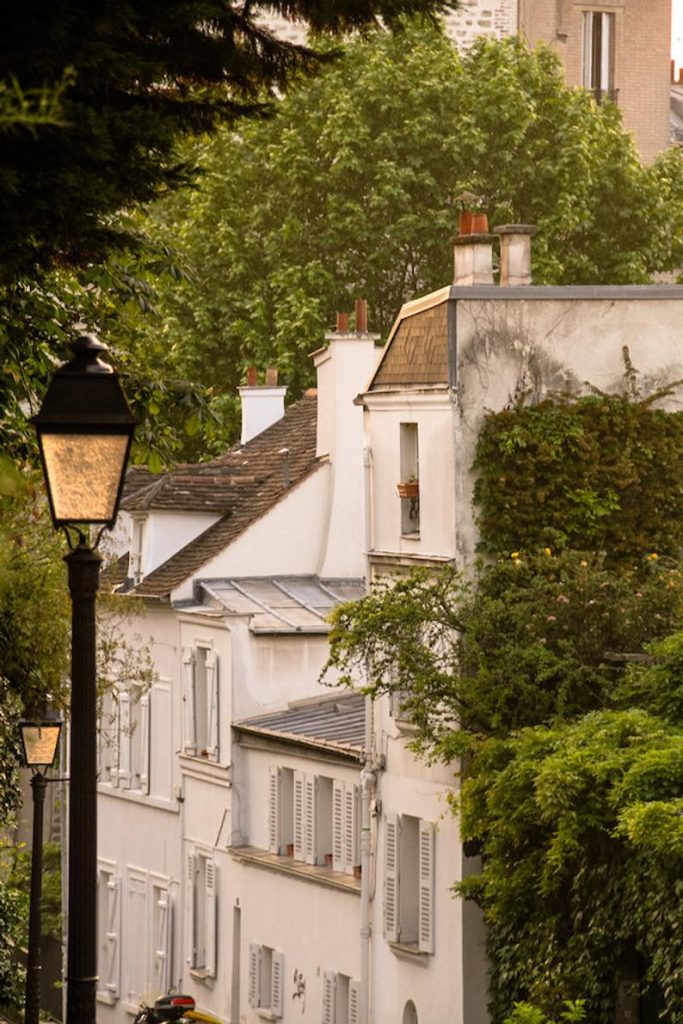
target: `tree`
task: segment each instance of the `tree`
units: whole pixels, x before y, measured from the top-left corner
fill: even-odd
[[[199,380],[208,365],[228,394],[233,394],[247,364],[277,363],[294,396],[311,380],[308,353],[318,347],[337,310],[349,308],[355,296],[369,298],[372,326],[385,335],[402,302],[452,281],[450,239],[456,227],[456,197],[466,188],[484,195],[491,222],[531,221],[541,228],[534,242],[535,280],[551,284],[645,282],[654,271],[679,265],[683,250],[677,225],[683,226],[683,156],[673,150],[649,168],[642,167],[615,105],[597,106],[587,92],[567,88],[558,59],[546,48],[530,53],[520,41],[482,39],[466,54],[458,54],[438,28],[407,26],[402,36],[376,32],[351,44],[345,57],[287,95],[269,120],[246,124],[201,144],[197,155],[203,172],[201,189],[182,193],[152,208],[150,231],[176,252],[186,276],[160,295],[164,335],[182,374]]]
[[[0,23],[0,80],[17,82],[25,93],[59,82],[67,68],[72,82],[60,98],[64,127],[5,133],[0,161],[0,282],[48,265],[92,262],[121,238],[121,227],[109,218],[122,209],[151,199],[187,178],[189,168],[174,156],[174,144],[180,136],[211,131],[221,122],[265,113],[268,98],[283,88],[294,73],[317,70],[328,57],[276,38],[260,22],[264,15],[277,12],[318,32],[341,33],[370,27],[380,19],[393,27],[404,13],[434,14],[451,6],[443,0],[370,0],[329,4],[314,0],[277,0],[273,3],[236,5],[223,0],[183,3],[178,0],[133,0],[97,5],[77,0],[20,5],[5,5]]]

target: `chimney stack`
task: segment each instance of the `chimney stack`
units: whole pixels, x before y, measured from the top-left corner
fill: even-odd
[[[265,385],[258,385],[258,376],[256,367],[248,367],[247,372],[247,385],[238,389],[241,401],[242,423],[240,443],[245,444],[284,416],[284,403],[286,388],[277,386],[278,372],[276,368],[267,368],[265,376]]]
[[[528,286],[532,284],[531,254],[531,239],[538,231],[537,226],[524,224],[510,224],[494,227],[494,233],[500,237],[500,283],[501,287]]]
[[[367,299],[357,299],[355,302],[355,328],[357,333],[366,333],[368,328],[367,305]]]
[[[486,232],[481,232],[462,235],[454,237],[454,284],[458,286],[487,285],[493,284],[493,248],[494,236]]]

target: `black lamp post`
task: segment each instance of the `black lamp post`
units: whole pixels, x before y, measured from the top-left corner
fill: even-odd
[[[92,335],[82,335],[70,345],[75,357],[56,371],[39,412],[34,418],[54,525],[65,530],[71,549],[66,558],[72,606],[72,622],[68,906],[67,1005],[66,1024],[95,1024],[97,973],[96,913],[97,884],[96,647],[95,600],[99,584],[100,556],[95,550],[103,529],[114,526],[135,424],[118,377],[112,367],[100,360],[107,348]],[[94,545],[89,543],[89,527],[101,527]]]
[[[42,854],[43,840],[43,809],[47,782],[46,771],[54,762],[62,726],[61,719],[46,719],[39,722],[20,721],[19,726],[22,740],[24,764],[32,769],[31,785],[33,800],[33,830],[30,887],[28,951],[25,996],[25,1024],[38,1024],[40,1008],[41,951]]]

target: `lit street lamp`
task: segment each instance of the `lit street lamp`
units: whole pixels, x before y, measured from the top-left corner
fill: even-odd
[[[31,785],[33,800],[33,831],[30,888],[28,951],[25,994],[25,1024],[38,1024],[40,1011],[42,863],[43,833],[43,808],[47,782],[46,771],[54,763],[63,721],[53,718],[38,722],[20,721],[19,726],[23,749],[24,764],[32,769]]]
[[[108,349],[92,335],[82,335],[71,344],[74,358],[55,372],[40,411],[34,418],[54,525],[64,529],[71,549],[66,558],[72,606],[72,641],[71,674],[68,910],[67,1001],[66,1024],[95,1024],[97,973],[96,917],[97,878],[96,649],[95,600],[99,584],[100,556],[95,550],[104,529],[114,526],[135,424],[116,372],[100,358]],[[94,544],[90,544],[89,527],[101,527]]]

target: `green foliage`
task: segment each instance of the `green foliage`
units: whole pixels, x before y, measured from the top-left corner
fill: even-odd
[[[21,1005],[24,980],[24,972],[17,963],[18,945],[16,938],[21,926],[21,920],[26,910],[26,901],[25,894],[12,887],[0,884],[0,924],[3,940],[0,944],[0,1007],[10,1006],[17,1007]]]
[[[436,574],[420,569],[406,577],[378,585],[361,601],[340,606],[331,614],[330,655],[325,671],[338,670],[347,684],[362,679],[368,692],[407,691],[405,707],[418,728],[419,743],[432,754],[449,760],[463,748],[467,733],[502,736],[522,727],[566,719],[613,704],[628,658],[642,654],[648,643],[671,632],[680,620],[683,603],[683,575],[676,564],[646,557],[640,565],[614,571],[600,556],[567,550],[556,554],[549,548],[534,554],[519,553],[482,566],[472,584],[450,567]],[[460,730],[453,732],[453,721],[459,722]]]
[[[201,188],[176,195],[152,208],[150,231],[176,252],[188,276],[162,291],[163,333],[182,374],[198,380],[208,365],[230,394],[242,379],[245,366],[277,363],[294,396],[311,380],[309,355],[338,310],[351,308],[355,296],[369,299],[372,327],[386,334],[402,302],[449,283],[453,271],[449,239],[456,225],[457,195],[467,188],[485,195],[491,223],[532,222],[541,228],[534,242],[535,279],[541,283],[645,282],[656,269],[679,265],[683,244],[674,225],[683,223],[683,155],[673,151],[650,168],[642,168],[615,106],[597,106],[586,93],[567,88],[559,62],[548,49],[531,53],[517,40],[482,40],[461,56],[438,29],[407,25],[400,37],[376,32],[350,43],[345,57],[286,96],[271,119],[246,124],[200,144],[188,158],[197,159],[202,169]]]
[[[504,1024],[579,1024],[585,1020],[584,1000],[566,1001],[565,1007],[554,1021],[550,1020],[542,1010],[527,1003],[516,1003],[512,1013],[505,1019]]]
[[[51,937],[61,941],[62,933],[61,845],[55,842],[46,842],[43,846],[43,860],[41,914],[41,933],[43,937]],[[8,888],[16,890],[21,894],[28,910],[28,898],[30,891],[31,869],[31,849],[17,845],[0,848],[0,872]],[[17,944],[26,948],[28,943],[28,921],[26,913],[19,922],[16,937]]]
[[[683,793],[683,733],[638,709],[599,712],[548,728],[525,729],[505,740],[485,740],[474,759],[460,799],[462,836],[482,842],[485,853],[480,871],[461,884],[460,892],[475,899],[485,909],[492,966],[494,1019],[502,1019],[513,1000],[529,999],[550,1014],[558,1013],[562,1000],[585,996],[590,1022],[612,1022],[618,982],[626,976],[636,953],[639,957],[641,990],[657,986],[663,999],[664,1020],[677,1024],[683,1019],[683,983],[679,969],[683,956],[683,931],[679,915],[683,886],[683,847],[679,822],[674,843],[668,821],[680,821]]]
[[[478,477],[475,491],[483,549],[497,553],[549,543],[551,538],[560,538],[565,545],[582,550],[605,550],[611,560],[638,559],[648,552],[677,556],[683,542],[683,414],[673,414],[653,407],[654,397],[634,401],[625,395],[548,399],[536,405],[517,405],[488,417],[478,440],[475,467]]]

